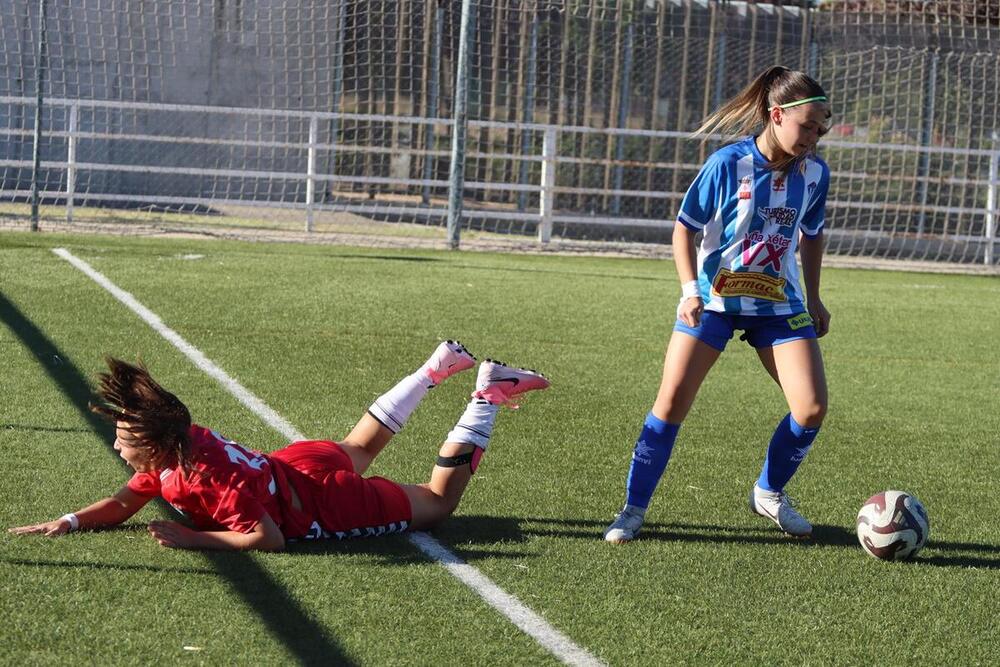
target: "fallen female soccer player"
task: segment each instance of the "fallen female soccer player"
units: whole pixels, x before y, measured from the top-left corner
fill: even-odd
[[[487,447],[499,407],[520,394],[550,386],[544,375],[487,359],[480,364],[473,398],[441,447],[428,484],[402,485],[380,477],[361,477],[378,454],[401,428],[429,390],[453,374],[474,367],[476,359],[459,342],[442,342],[424,365],[377,399],[343,441],[300,441],[265,455],[192,423],[188,409],[176,396],[160,387],[143,366],[108,358],[109,373],[101,374],[98,393],[105,403],[91,408],[116,423],[115,449],[136,472],[118,493],[53,521],[10,529],[11,533],[55,536],[76,530],[112,526],[126,521],[154,497],[162,497],[190,520],[195,529],[174,521],[151,521],[147,529],[161,545],[172,548],[281,550],[288,540],[377,535],[431,527],[453,514]]]

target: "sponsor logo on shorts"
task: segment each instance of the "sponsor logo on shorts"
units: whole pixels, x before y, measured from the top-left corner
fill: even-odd
[[[809,326],[813,324],[813,321],[810,315],[806,313],[802,313],[787,320],[790,329],[795,330]]]
[[[310,540],[323,539],[330,538],[343,539],[363,537],[375,537],[393,533],[404,532],[409,526],[407,521],[394,522],[384,525],[356,528],[346,531],[339,531],[329,532],[321,527],[319,523],[314,521],[310,527],[309,532],[301,539]]]
[[[724,297],[749,297],[778,302],[787,300],[784,291],[786,280],[755,272],[735,272],[725,269],[720,269],[713,282],[712,293],[717,296]]]

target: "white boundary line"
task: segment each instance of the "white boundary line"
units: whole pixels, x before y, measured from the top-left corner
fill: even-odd
[[[437,562],[525,633],[533,638],[562,662],[569,665],[605,665],[603,662],[550,625],[539,615],[499,587],[476,568],[466,563],[427,533],[413,532],[408,535],[411,542],[430,558]],[[290,441],[307,439],[286,420],[163,322],[161,318],[138,301],[133,295],[117,286],[87,263],[63,248],[54,248],[53,252],[89,277],[137,315],[186,356],[197,367],[215,379],[231,394],[269,425]]]

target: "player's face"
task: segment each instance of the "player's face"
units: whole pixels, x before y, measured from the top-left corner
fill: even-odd
[[[788,154],[799,156],[814,150],[819,140],[828,130],[828,125],[830,117],[830,110],[828,105],[823,103],[812,103],[793,108],[788,109],[775,109],[772,113],[772,119],[775,135],[783,151]]]
[[[116,438],[114,444],[114,448],[119,454],[132,468],[138,472],[149,472],[153,470],[145,450],[136,447],[137,441],[136,437],[128,430],[128,424],[120,421],[116,425]]]

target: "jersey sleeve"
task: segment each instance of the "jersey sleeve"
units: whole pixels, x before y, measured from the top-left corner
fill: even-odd
[[[715,214],[721,195],[725,174],[725,162],[714,154],[706,162],[688,189],[682,201],[678,216],[680,222],[693,231],[702,231]]]
[[[825,214],[826,200],[829,187],[829,169],[825,163],[820,163],[822,173],[811,197],[806,211],[801,220],[800,226],[803,234],[811,238],[818,236],[821,232],[825,224]]]
[[[128,489],[140,496],[148,498],[152,498],[161,496],[161,485],[159,475],[154,472],[135,472],[126,485]]]

